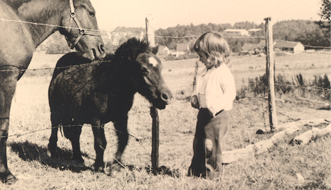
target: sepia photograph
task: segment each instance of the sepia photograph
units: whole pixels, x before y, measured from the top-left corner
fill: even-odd
[[[7,190],[146,190],[208,190],[331,189],[331,69],[330,0],[207,0],[203,1],[151,0],[0,0],[0,190]]]

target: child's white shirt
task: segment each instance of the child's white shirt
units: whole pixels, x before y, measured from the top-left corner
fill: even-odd
[[[233,75],[227,65],[223,63],[217,68],[214,67],[208,70],[206,68],[203,72],[202,75],[198,77],[195,90],[193,95],[197,95],[199,99],[200,108],[206,106],[211,112],[215,117],[215,114],[222,110],[231,110],[233,107],[233,102],[236,96],[236,89]],[[203,104],[202,107],[201,103]]]

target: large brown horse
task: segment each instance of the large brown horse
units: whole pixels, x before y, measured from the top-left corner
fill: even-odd
[[[12,99],[16,89],[16,84],[30,64],[34,50],[39,45],[49,36],[56,31],[58,31],[65,36],[70,47],[75,48],[84,57],[91,60],[96,59],[103,58],[105,54],[101,37],[99,33],[94,8],[89,0],[0,0],[0,178],[3,183],[13,184],[17,179],[8,169],[7,162],[6,146],[7,142],[9,126],[9,118]]]

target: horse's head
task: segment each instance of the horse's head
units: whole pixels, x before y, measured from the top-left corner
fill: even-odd
[[[103,58],[105,54],[104,46],[97,23],[96,17],[96,13],[90,1],[88,0],[67,0],[67,9],[62,13],[61,26],[59,29],[60,33],[66,36],[66,40],[71,48],[75,48],[82,56],[91,60]]]
[[[148,43],[136,39],[136,38],[132,38],[124,43],[116,50],[115,55],[116,59],[120,59],[122,63],[126,62],[128,63],[127,71],[130,67],[131,72],[128,73],[132,83],[135,87],[137,91],[147,99],[156,107],[160,109],[163,109],[169,104],[173,97],[171,92],[164,81],[162,74],[162,65],[161,61],[157,56],[158,47],[152,48],[149,47]]]
[[[155,47],[152,52],[146,52],[138,54],[136,61],[139,65],[141,81],[141,87],[139,93],[146,97],[154,106],[160,109],[164,109],[170,102],[173,97],[171,92],[164,81],[162,74],[161,75],[162,69],[162,64],[160,59],[156,55],[158,47]]]

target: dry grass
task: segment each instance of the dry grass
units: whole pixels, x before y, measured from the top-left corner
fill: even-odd
[[[138,142],[132,136],[123,156],[123,160],[128,167],[124,169],[114,177],[110,177],[103,173],[95,173],[90,170],[89,166],[94,162],[95,154],[93,147],[93,136],[89,126],[84,126],[81,138],[81,145],[86,167],[79,167],[70,162],[71,148],[69,141],[60,135],[58,144],[62,156],[55,160],[48,157],[46,151],[50,130],[49,110],[47,96],[47,90],[50,78],[23,77],[19,83],[11,112],[11,118],[8,145],[8,163],[11,170],[19,179],[17,183],[11,186],[0,184],[0,189],[168,189],[330,189],[330,168],[331,158],[329,146],[331,142],[330,136],[316,139],[307,146],[293,146],[288,144],[292,137],[286,137],[267,152],[253,157],[248,160],[244,160],[224,166],[224,173],[219,179],[213,180],[199,179],[185,176],[192,157],[192,144],[195,127],[197,110],[192,109],[187,98],[191,94],[195,60],[165,62],[163,74],[167,83],[175,96],[175,101],[164,110],[160,111],[160,164],[176,172],[176,176],[166,175],[159,175],[155,176],[149,172],[151,145],[151,119],[149,113],[148,103],[139,94],[135,98],[135,103],[129,114],[129,133],[142,141]],[[247,98],[236,102],[232,112],[231,129],[224,141],[224,149],[229,150],[241,148],[253,143],[270,138],[271,134],[255,135],[256,129],[268,129],[265,116],[266,104],[265,100],[257,98]],[[276,57],[276,63],[279,72],[283,72],[287,75],[300,73],[304,74],[325,74],[330,67],[330,54],[300,54],[291,56]],[[282,112],[278,116],[279,124],[296,119],[330,118],[330,110],[316,110],[303,105],[286,103],[277,107],[277,111]],[[253,77],[264,72],[265,58],[257,57],[233,57],[231,68],[237,81],[238,90],[243,78]],[[112,124],[108,123],[105,128],[108,144],[105,154],[105,159],[110,161],[116,149],[116,140]],[[300,132],[310,129],[312,126],[301,126]],[[303,175],[304,181],[298,179],[297,174]]]

